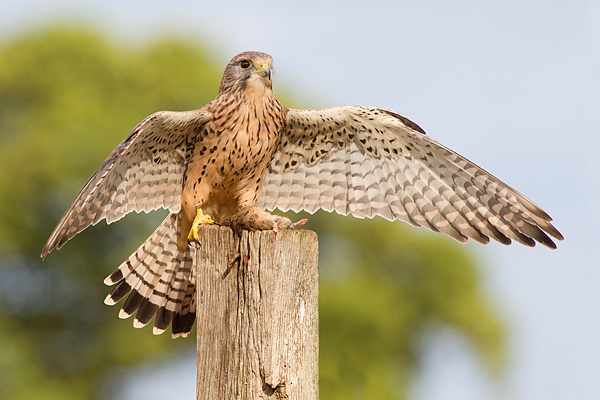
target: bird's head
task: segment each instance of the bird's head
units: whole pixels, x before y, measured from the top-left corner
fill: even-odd
[[[248,51],[239,54],[232,58],[225,68],[219,91],[221,93],[231,90],[242,90],[247,89],[261,91],[272,88],[272,78],[273,74],[272,65],[272,57],[265,53],[260,52]]]

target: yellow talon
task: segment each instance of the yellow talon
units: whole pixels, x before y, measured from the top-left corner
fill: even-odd
[[[198,240],[199,236],[198,231],[200,225],[204,224],[208,225],[212,225],[215,223],[211,216],[203,213],[199,207],[196,212],[196,215],[192,224],[192,226],[188,235],[188,240]]]

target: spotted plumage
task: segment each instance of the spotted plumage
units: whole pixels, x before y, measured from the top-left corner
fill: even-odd
[[[274,216],[264,211],[273,209],[315,212],[318,208],[360,218],[380,216],[390,220],[400,220],[446,234],[462,243],[471,238],[486,245],[491,238],[506,245],[514,240],[530,247],[539,242],[550,248],[557,247],[551,238],[563,240],[547,214],[524,196],[470,161],[428,137],[418,125],[401,115],[375,107],[347,106],[313,110],[288,109],[281,105],[272,91],[272,60],[268,54],[247,51],[234,57],[227,65],[216,99],[199,110],[186,112],[158,112],[144,119],[113,152],[84,186],[55,228],[42,252],[42,258],[84,229],[104,219],[110,224],[132,211],[146,212],[165,207],[171,213],[148,239],[104,281],[114,287],[104,302],[113,305],[128,295],[118,316],[125,318],[135,314],[134,327],[144,326],[154,318],[154,333],[161,333],[171,325],[173,336],[187,335],[195,320],[195,245],[188,242],[198,210],[235,229],[281,229],[295,226],[287,218]]]

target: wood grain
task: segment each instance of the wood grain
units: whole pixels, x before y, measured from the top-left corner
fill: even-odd
[[[271,231],[243,232],[241,238],[235,238],[230,229],[204,225],[200,231],[200,249],[198,253],[197,302],[197,369],[197,399],[285,399],[318,400],[318,241],[315,232],[304,230],[284,230],[276,234]]]

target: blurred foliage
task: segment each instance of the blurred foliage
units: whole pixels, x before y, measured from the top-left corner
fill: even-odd
[[[321,257],[320,316],[320,378],[321,398],[329,400],[342,399],[402,399],[406,397],[411,378],[419,364],[418,353],[422,339],[443,324],[461,332],[470,339],[489,366],[491,372],[498,372],[503,365],[504,332],[498,318],[481,292],[476,265],[463,248],[450,239],[379,219],[359,221],[338,216],[320,219],[312,218],[309,227],[319,232]]]
[[[129,217],[110,227],[101,224],[77,236],[61,251],[52,253],[43,264],[38,257],[45,240],[80,187],[133,126],[144,117],[160,109],[183,110],[198,108],[215,97],[223,67],[196,44],[166,40],[141,48],[111,42],[97,34],[82,30],[54,29],[24,35],[0,46],[0,399],[83,399],[108,398],[116,395],[114,371],[193,350],[194,340],[172,340],[169,335],[153,336],[150,328],[133,329],[130,322],[117,319],[117,310],[101,303],[108,290],[101,281],[155,228],[165,213]],[[310,217],[309,227],[320,233],[321,251],[320,323],[321,327],[321,399],[405,399],[410,379],[419,366],[418,347],[421,337],[442,323],[467,335],[494,371],[502,364],[504,329],[480,290],[476,266],[460,246],[444,238],[419,233],[400,224],[377,220],[359,220],[320,213]]]

